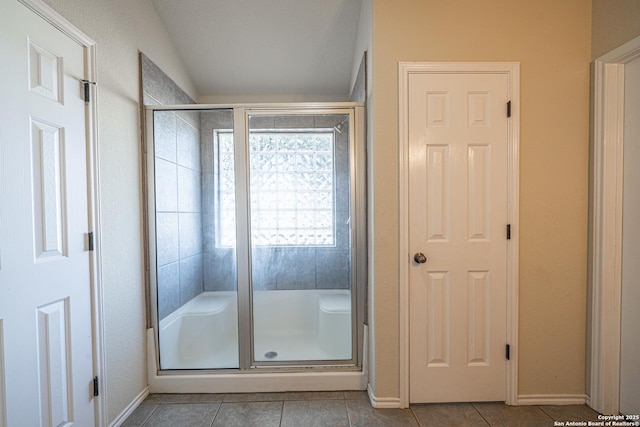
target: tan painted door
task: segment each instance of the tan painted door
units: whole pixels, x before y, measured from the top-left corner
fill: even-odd
[[[85,110],[80,81],[84,75],[84,49],[16,0],[4,0],[0,17],[0,223],[0,344],[1,406],[5,406],[5,417],[0,416],[0,426],[93,426],[95,422],[93,387],[92,312],[90,262],[86,236],[88,229],[87,142],[85,128]]]
[[[505,74],[491,73],[465,74],[411,74],[409,82],[409,213],[411,258],[410,278],[410,402],[504,401],[506,397],[506,337],[507,193],[508,131],[507,112],[508,78]]]

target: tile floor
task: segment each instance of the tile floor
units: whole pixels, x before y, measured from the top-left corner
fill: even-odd
[[[366,392],[291,392],[287,393],[227,394],[151,394],[121,426],[126,427],[215,427],[223,426],[246,427],[254,426],[267,427],[305,427],[309,426],[356,427],[420,426],[425,427],[469,426],[532,427],[554,426],[554,421],[596,421],[598,414],[585,405],[571,406],[524,406],[514,407],[498,403],[417,404],[408,409],[375,409],[371,407]]]

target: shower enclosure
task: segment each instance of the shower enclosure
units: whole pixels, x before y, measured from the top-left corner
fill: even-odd
[[[365,224],[363,105],[355,103],[313,104],[211,105],[148,106],[147,110],[147,176],[150,268],[153,329],[151,348],[156,377],[204,373],[213,378],[216,374],[281,373],[357,372],[362,370],[366,255]]]

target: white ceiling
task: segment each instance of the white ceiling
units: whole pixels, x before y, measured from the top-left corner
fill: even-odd
[[[309,97],[334,95],[339,99],[345,100],[349,94],[361,0],[151,0],[171,36],[200,95],[229,96],[304,96]]]

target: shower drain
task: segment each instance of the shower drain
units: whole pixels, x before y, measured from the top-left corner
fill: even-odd
[[[264,357],[268,359],[273,359],[277,357],[278,355],[279,354],[275,351],[269,351],[265,353]]]

